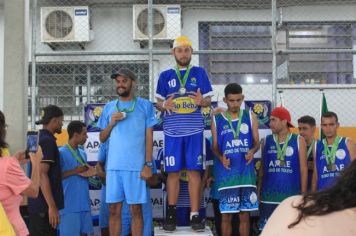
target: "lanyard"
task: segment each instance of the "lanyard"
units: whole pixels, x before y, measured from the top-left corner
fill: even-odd
[[[233,126],[231,117],[229,112],[227,111],[225,112],[227,113],[225,113],[229,123],[229,125],[233,133],[234,137],[234,139],[238,139],[239,137],[240,129],[242,121],[243,109],[240,109],[239,114],[239,118],[238,123],[236,129],[236,131]]]
[[[191,66],[189,65],[187,68],[187,69],[184,75],[183,79],[182,79],[180,71],[178,67],[178,65],[175,69],[176,74],[180,83],[180,88],[185,88],[186,83],[189,75],[190,73]]]
[[[314,138],[309,148],[308,147],[307,155],[307,159],[309,157],[312,151],[315,141]]]
[[[325,154],[326,158],[327,164],[334,164],[335,162],[336,152],[339,142],[340,139],[338,135],[334,141],[331,150],[329,150],[326,140],[327,139],[323,139],[324,149]]]
[[[77,154],[69,144],[66,144],[67,149],[68,148],[72,155],[81,165],[86,166],[88,165],[82,158],[77,155]]]
[[[135,96],[134,101],[131,107],[128,109],[124,108],[126,109],[120,109],[119,106],[119,99],[118,99],[116,104],[116,108],[118,112],[123,112],[128,113],[133,112],[134,109],[136,105],[137,99]]]
[[[284,161],[284,159],[286,151],[289,141],[291,137],[291,134],[289,134],[283,145],[282,150],[280,147],[279,141],[277,136],[275,134],[274,139],[274,140],[276,144],[277,148],[277,159],[280,160]]]

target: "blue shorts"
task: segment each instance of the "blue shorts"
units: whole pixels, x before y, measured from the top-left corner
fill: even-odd
[[[274,210],[278,207],[279,204],[277,203],[267,203],[261,202],[260,205],[259,216],[260,214],[258,225],[259,230],[263,230],[263,229],[267,222],[269,218],[272,214]]]
[[[146,181],[140,178],[140,171],[132,171],[112,170],[108,170],[106,178],[106,203],[116,203],[121,202],[125,200],[128,204],[142,204],[147,202],[147,198],[146,194],[141,194],[146,192]]]
[[[256,190],[256,187],[238,187],[234,188],[230,188],[219,190],[219,197],[220,195],[219,204],[220,211],[222,214],[227,213],[236,213],[242,211],[251,211],[258,210],[258,202]]]
[[[105,185],[102,185],[101,194],[100,208],[99,213],[99,227],[102,228],[108,228],[109,226],[109,207],[107,203],[106,202],[106,189]]]
[[[143,232],[143,236],[151,236],[153,231],[152,206],[150,200],[143,204],[142,204],[143,224],[144,222]],[[131,231],[130,229],[131,225],[131,215],[129,207],[129,206],[124,200],[122,207],[122,236],[124,236],[128,235]],[[147,198],[150,199],[150,190],[151,189],[147,188]]]
[[[166,135],[164,137],[164,143],[165,147],[164,152],[164,163],[166,172],[175,172],[179,171],[183,169],[191,170],[195,170],[199,171],[203,169],[203,133],[199,133],[193,135],[181,137],[173,137]]]
[[[66,213],[61,215],[60,218],[59,230],[61,236],[70,236],[84,234],[93,234],[94,232],[92,218],[91,214],[88,210],[88,212]]]

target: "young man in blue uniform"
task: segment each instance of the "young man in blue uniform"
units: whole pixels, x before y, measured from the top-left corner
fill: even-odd
[[[80,146],[86,142],[87,136],[87,132],[86,125],[80,121],[71,121],[67,128],[69,139],[68,143],[59,149],[60,155],[60,162],[62,170],[62,181],[64,193],[64,208],[60,212],[61,220],[59,226],[60,234],[61,236],[84,235],[89,235],[93,233],[93,229],[89,193],[89,182],[88,177],[96,175],[95,169],[87,164],[87,157],[85,151]]]
[[[307,190],[311,192],[311,187],[313,172],[314,167],[313,154],[313,149],[314,151],[316,141],[314,136],[315,134],[316,126],[316,122],[314,118],[310,116],[306,115],[307,116],[303,116],[298,119],[298,126],[299,134],[305,139],[307,147],[307,156],[308,176],[308,181]]]
[[[258,120],[251,111],[240,109],[242,103],[244,99],[241,86],[235,83],[226,85],[224,92],[225,94],[224,101],[228,107],[227,111],[214,115],[212,122],[213,149],[214,153],[220,161],[215,163],[217,170],[214,177],[219,193],[219,207],[222,214],[222,221],[221,228],[223,236],[230,236],[232,232],[231,220],[234,213],[238,213],[240,221],[239,230],[241,236],[248,236],[250,231],[249,212],[258,209],[258,203],[256,185],[256,177],[254,168],[253,155],[258,151],[259,147]]]
[[[109,221],[109,227],[110,235],[120,235],[121,231],[121,216],[122,202],[125,201],[129,204],[132,218],[132,223],[131,232],[133,236],[142,236],[143,228],[142,205],[148,201],[146,194],[141,194],[146,192],[146,180],[152,176],[153,126],[158,122],[155,116],[155,111],[151,102],[145,99],[135,96],[136,75],[128,69],[123,68],[111,76],[115,84],[116,90],[119,98],[106,104],[98,121],[98,127],[102,129],[100,133],[100,141],[105,142],[109,137],[108,152],[106,170],[106,201],[109,205],[110,216]]]
[[[176,207],[180,188],[179,184],[180,172],[183,169],[187,169],[189,184],[189,191],[191,211],[190,216],[192,230],[203,231],[205,228],[199,216],[201,179],[200,172],[203,166],[203,137],[204,123],[200,108],[210,106],[212,93],[212,88],[206,72],[203,68],[196,66],[190,64],[192,53],[192,43],[188,37],[180,36],[174,42],[172,52],[175,58],[177,65],[173,68],[163,71],[160,75],[157,86],[156,96],[158,109],[165,112],[163,119],[163,127],[165,138],[164,158],[165,170],[168,174],[167,183],[168,205],[167,213],[163,228],[168,232],[173,232],[176,228]]]
[[[289,128],[293,126],[291,122],[291,117],[289,111],[283,107],[276,107],[271,111],[270,120],[270,128],[273,134],[266,136],[262,149],[262,157],[261,161],[262,165],[259,171],[259,176],[258,193],[260,201],[260,211],[259,229],[262,230],[268,219],[279,204],[286,198],[290,196],[305,193],[307,189],[307,168],[306,145],[304,138],[298,135],[291,133]]]
[[[336,178],[339,176],[341,171],[349,165],[352,161],[356,159],[356,154],[355,145],[350,139],[345,137],[341,137],[337,135],[337,130],[339,126],[338,117],[336,113],[330,111],[321,115],[321,129],[325,136],[322,140],[317,141],[314,157],[315,166],[312,185],[312,191],[321,190],[330,187],[334,183]]]

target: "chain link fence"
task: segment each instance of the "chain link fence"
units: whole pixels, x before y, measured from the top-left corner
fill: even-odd
[[[213,85],[214,93],[213,101],[222,100],[225,84],[233,82],[241,83],[247,100],[271,100],[275,106],[282,102],[277,93],[282,90],[284,105],[291,111],[294,123],[298,117],[308,114],[319,118],[320,100],[320,88],[324,89],[329,104],[329,109],[338,112],[342,126],[355,126],[355,116],[349,107],[355,105],[356,93],[355,65],[356,25],[356,1],[350,1],[264,0],[249,1],[243,0],[227,0],[223,1],[211,0],[136,0],[132,1],[118,0],[33,0],[31,9],[32,13],[32,41],[29,86],[29,125],[33,125],[41,108],[49,104],[55,104],[63,108],[66,122],[75,119],[83,119],[83,107],[88,103],[104,103],[117,97],[114,87],[109,75],[123,66],[133,70],[138,76],[137,94],[154,101],[155,86],[160,72],[175,65],[175,61],[170,52],[173,39],[180,35],[186,35],[192,39],[194,51],[191,63],[205,68]]]

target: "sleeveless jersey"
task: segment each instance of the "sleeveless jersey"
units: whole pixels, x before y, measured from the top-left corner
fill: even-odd
[[[261,201],[265,203],[279,203],[289,196],[296,195],[300,193],[301,187],[300,172],[299,153],[299,135],[292,134],[286,149],[285,159],[285,165],[281,167],[280,162],[277,158],[277,149],[275,141],[273,135],[268,135],[265,140],[263,158],[264,156],[263,165],[262,167],[264,172],[263,179],[263,183],[261,193]],[[281,150],[284,143],[279,143]]]
[[[254,162],[252,161],[247,166],[245,156],[253,145],[252,124],[250,111],[242,110],[243,112],[239,136],[236,140],[227,118],[221,113],[214,116],[214,121],[216,126],[217,140],[220,152],[226,156],[226,158],[230,159],[230,170],[226,169],[222,164],[221,161],[214,162],[214,166],[216,164],[215,180],[219,191],[226,188],[243,187],[256,187],[256,177],[254,169]],[[232,121],[232,126],[236,129],[238,122],[238,118]]]
[[[316,160],[317,180],[317,189],[320,190],[324,189],[330,186],[334,183],[336,177],[340,175],[340,173],[345,167],[349,165],[351,161],[349,152],[347,148],[347,138],[341,136],[338,146],[335,159],[336,169],[335,171],[329,170],[327,168],[327,164],[325,155],[324,150],[324,146],[322,140],[319,140],[316,144]],[[333,145],[329,145],[329,149],[330,151]]]

